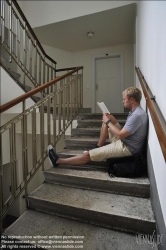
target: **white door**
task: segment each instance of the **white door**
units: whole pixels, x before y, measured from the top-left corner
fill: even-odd
[[[98,106],[96,102],[104,102],[108,109],[111,113],[114,112],[122,112],[124,111],[122,103],[122,93],[121,78],[120,71],[121,73],[120,66],[120,57],[110,57],[106,58],[96,59],[95,64],[95,82],[96,84],[95,89],[96,113],[100,113],[101,111]]]

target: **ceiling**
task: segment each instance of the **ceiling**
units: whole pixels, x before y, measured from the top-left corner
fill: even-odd
[[[136,12],[136,3],[131,4],[109,10],[104,11],[93,14],[71,19],[47,25],[35,28],[34,27],[34,31],[38,38],[41,43],[49,46],[72,52],[91,49],[116,45],[123,44],[130,44],[134,42],[134,35]],[[94,38],[88,38],[86,34],[90,31],[94,31]]]

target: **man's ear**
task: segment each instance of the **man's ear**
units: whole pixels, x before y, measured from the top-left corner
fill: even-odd
[[[132,96],[130,99],[130,100],[132,103],[136,101],[135,100]]]

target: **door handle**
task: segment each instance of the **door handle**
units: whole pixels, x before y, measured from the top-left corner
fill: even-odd
[[[96,84],[96,90],[98,90],[98,84]]]

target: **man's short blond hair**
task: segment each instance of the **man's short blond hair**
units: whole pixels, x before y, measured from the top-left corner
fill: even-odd
[[[128,98],[129,98],[133,97],[137,103],[141,103],[140,102],[142,98],[142,93],[141,92],[138,88],[134,87],[130,87],[128,88],[122,92],[125,93],[126,93]]]

